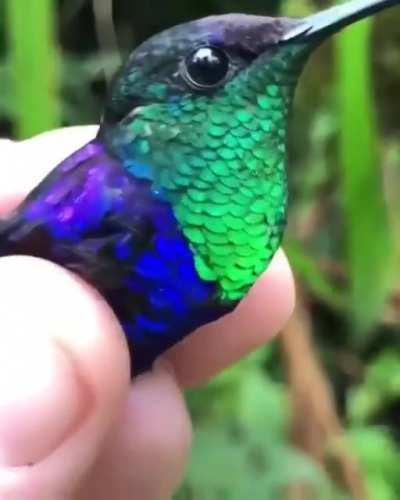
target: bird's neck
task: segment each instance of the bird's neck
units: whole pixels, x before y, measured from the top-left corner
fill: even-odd
[[[221,98],[209,112],[203,124],[199,123],[198,132],[204,126],[204,144],[197,150],[196,157],[201,159],[201,166],[189,179],[189,185],[176,204],[176,215],[183,227],[186,235],[196,250],[196,267],[202,278],[219,281],[221,297],[229,302],[241,299],[248,291],[254,281],[265,269],[280,243],[286,218],[287,193],[286,178],[286,129],[288,102],[291,98],[291,91],[284,87],[272,84],[265,87],[264,92],[257,95],[256,99],[249,88],[249,97],[239,92]]]
[[[287,191],[286,178],[286,142],[287,120],[299,68],[294,72],[293,63],[282,53],[271,59],[267,68],[260,64],[257,70],[236,79],[221,92],[213,96],[188,97],[176,102],[164,102],[137,109],[115,129],[106,131],[105,138],[110,150],[121,159],[126,169],[135,176],[149,181],[156,196],[164,197],[173,207],[175,215],[194,253],[197,272],[204,280],[218,281],[220,296],[228,301],[238,300],[246,293],[256,278],[263,272],[280,244],[286,218]]]

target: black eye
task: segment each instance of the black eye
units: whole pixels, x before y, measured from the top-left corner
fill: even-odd
[[[191,86],[198,89],[205,89],[215,87],[225,79],[229,71],[230,62],[228,56],[223,50],[210,46],[206,46],[197,49],[186,58],[184,66],[184,77]]]

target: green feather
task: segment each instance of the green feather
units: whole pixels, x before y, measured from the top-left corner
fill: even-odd
[[[287,117],[297,75],[292,74],[290,68],[295,67],[300,71],[301,64],[286,64],[289,59],[306,58],[304,47],[292,46],[278,50],[275,57],[268,54],[268,59],[252,66],[212,96],[184,95],[173,107],[164,102],[146,106],[136,111],[135,119],[123,125],[127,129],[122,134],[120,129],[113,143],[115,148],[133,148],[132,157],[151,167],[150,178],[159,185],[173,205],[175,214],[194,253],[196,269],[202,279],[218,281],[220,299],[232,302],[244,296],[257,278],[265,269],[280,244],[285,224],[287,195],[285,164]],[[162,94],[163,88],[156,88],[152,91]],[[128,162],[126,166],[135,170]]]

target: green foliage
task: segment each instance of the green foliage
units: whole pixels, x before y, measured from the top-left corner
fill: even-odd
[[[394,350],[385,350],[369,363],[364,378],[363,384],[359,386],[350,392],[349,397],[348,414],[350,419],[357,424],[364,423],[378,414],[385,407],[400,400],[400,350]]]
[[[306,283],[309,290],[323,301],[336,309],[344,311],[347,306],[346,301],[346,296],[335,284],[331,282],[318,266],[312,256],[307,253],[303,246],[294,239],[286,240],[285,247],[286,251],[292,266],[296,269],[297,275],[302,281]]]
[[[339,107],[339,155],[341,171],[342,196],[345,215],[348,268],[351,293],[351,312],[354,326],[360,335],[376,324],[380,317],[390,289],[390,279],[393,270],[392,266],[393,246],[390,241],[386,208],[382,194],[382,173],[378,146],[371,79],[371,34],[373,20],[369,19],[348,29],[336,38],[335,48],[337,81],[337,99]]]
[[[38,133],[58,126],[60,122],[58,87],[58,64],[55,45],[54,20],[54,0],[36,0],[32,2],[27,2],[8,0],[6,7],[7,18],[8,22],[7,27],[9,46],[10,70],[12,74],[14,103],[13,108],[16,126],[16,135],[21,138],[28,137]]]
[[[295,450],[288,440],[287,433],[290,412],[285,387],[282,383],[273,380],[265,374],[262,368],[262,356],[256,354],[223,374],[204,389],[188,396],[191,409],[196,418],[196,432],[192,458],[186,480],[175,500],[241,500],[249,498],[259,499],[264,498],[277,500],[284,499],[286,490],[291,484],[305,484],[317,492],[315,498],[322,500],[338,500],[342,497],[325,476],[308,458]]]
[[[379,419],[379,415],[385,412],[385,409],[400,402],[400,350],[391,350],[387,349],[374,358],[368,366],[362,383],[355,387],[349,392],[347,405],[349,421],[351,425],[348,435],[354,451],[359,458],[366,480],[370,498],[374,500],[397,500],[400,487],[399,465],[400,461],[400,449],[396,440],[387,427],[368,424]]]
[[[400,489],[399,463],[400,459],[400,452],[393,439],[385,428],[372,427],[353,428],[348,434],[349,439],[354,451],[359,458],[365,478],[369,496],[373,500],[397,500]]]
[[[70,55],[65,55],[59,65],[59,73],[62,84],[61,92],[62,100],[59,112],[60,125],[72,125],[91,124],[99,121],[103,101],[91,91],[91,84],[101,78],[103,71],[114,66],[118,55],[109,54],[104,56],[92,55],[78,58]],[[11,65],[6,63],[0,64],[0,115],[18,124],[18,110],[16,94],[13,84]],[[32,134],[24,134],[20,137],[29,136]],[[53,127],[45,126],[45,130]]]

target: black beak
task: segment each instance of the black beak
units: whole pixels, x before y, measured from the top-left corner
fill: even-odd
[[[341,5],[337,5],[325,10],[305,18],[303,23],[291,31],[287,32],[282,41],[289,41],[295,39],[307,41],[323,39],[345,27],[357,21],[372,15],[391,6],[400,5],[400,0],[352,0]]]

